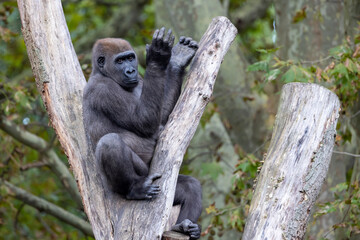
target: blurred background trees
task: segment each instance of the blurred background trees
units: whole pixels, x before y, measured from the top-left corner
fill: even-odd
[[[360,203],[359,181],[360,169],[359,163],[360,111],[360,44],[360,2],[355,0],[334,1],[322,0],[317,1],[305,0],[294,1],[280,0],[185,0],[63,0],[62,4],[72,39],[86,78],[91,72],[91,48],[96,39],[106,37],[120,37],[129,40],[137,51],[141,65],[140,72],[144,72],[145,44],[150,42],[153,30],[161,26],[172,28],[177,38],[182,35],[188,35],[199,41],[214,16],[225,15],[237,26],[239,33],[222,65],[211,102],[208,106],[185,157],[181,173],[194,175],[201,180],[203,187],[204,209],[201,219],[204,239],[240,239],[243,230],[257,172],[271,136],[271,129],[276,115],[279,92],[283,83],[297,81],[318,83],[334,91],[342,102],[341,116],[338,126],[337,143],[325,186],[308,228],[307,239],[356,239],[360,231],[359,211]],[[0,114],[0,235],[8,239],[88,239],[87,234],[42,210],[26,204],[9,189],[5,182],[24,189],[28,194],[32,194],[58,206],[81,219],[86,219],[74,181],[68,168],[68,162],[60,147],[53,130],[48,123],[48,117],[35,85],[22,36],[18,9],[15,1],[0,1],[0,105],[2,110]]]

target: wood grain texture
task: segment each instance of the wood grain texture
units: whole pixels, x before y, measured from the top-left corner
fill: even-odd
[[[171,231],[167,231],[163,233],[162,240],[188,240],[191,238],[188,236],[177,232]]]
[[[94,159],[94,155],[87,143],[82,118],[82,99],[83,89],[86,83],[76,56],[67,27],[60,0],[45,1],[27,0],[18,0],[18,4],[22,23],[22,30],[33,72],[35,76],[36,82],[49,115],[51,123],[68,158],[82,196],[85,211],[90,221],[96,239],[160,239],[171,211],[178,172],[186,149],[196,129],[204,109],[210,98],[220,65],[225,54],[236,35],[237,29],[224,17],[220,17],[213,20],[201,41],[189,72],[187,84],[159,140],[150,171],[164,174],[158,182],[162,189],[161,196],[155,201],[126,201],[109,190],[98,171]]]
[[[72,44],[69,32],[67,27],[60,0],[45,1],[27,0],[19,0],[18,3],[22,26],[22,31],[33,73],[34,74],[37,86],[47,110],[51,124],[55,130],[73,171],[82,199],[84,205],[84,209],[87,214],[92,225],[93,231],[95,236],[100,236],[111,230],[111,226],[105,224],[108,220],[105,214],[105,209],[103,192],[100,179],[94,167],[94,156],[87,144],[83,123],[82,114],[82,98],[83,92],[86,82]]]
[[[249,215],[247,220],[243,237],[244,240],[263,239],[273,240],[282,239],[303,239],[311,210],[317,198],[329,167],[336,134],[336,124],[339,116],[340,104],[336,95],[330,91],[316,84],[290,83],[283,86],[281,97],[270,146],[259,176],[255,192],[251,203]]]

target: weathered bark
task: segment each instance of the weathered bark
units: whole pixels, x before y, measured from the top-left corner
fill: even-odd
[[[302,239],[306,231],[306,227],[310,212],[318,196],[327,173],[332,153],[336,132],[336,126],[340,105],[337,96],[323,87],[314,84],[292,83],[284,86],[276,119],[271,142],[264,164],[261,170],[255,192],[251,203],[249,215],[246,224],[243,239]]]
[[[185,235],[172,231],[167,231],[169,232],[164,232],[162,239],[163,240],[189,240],[190,238],[189,236]]]
[[[348,34],[352,40],[356,30],[357,22],[359,19],[360,2],[356,0],[334,1],[323,1],[300,0],[296,1],[280,0],[276,0],[275,5],[276,11],[277,41],[276,45],[280,47],[279,54],[281,59],[286,60],[299,60],[307,64],[314,64],[322,66],[326,66],[333,60],[328,57],[330,48],[340,45],[345,39]],[[333,192],[328,190],[338,184],[346,181],[346,175],[353,166],[353,159],[348,156],[334,154],[329,169],[329,173],[318,201],[323,202],[333,201]],[[332,226],[343,221],[345,212],[337,211],[316,219],[309,225],[308,232],[308,236],[318,240],[325,235],[328,240],[336,240],[347,237],[344,235],[337,235],[338,229],[332,232]],[[336,147],[338,151],[355,153],[359,151],[358,136],[353,134],[352,141]],[[303,9],[306,13],[306,18],[296,23],[292,23],[296,13]],[[339,118],[341,127],[338,131],[343,131],[347,128],[351,128],[346,116]],[[352,124],[355,128],[360,125]]]
[[[195,131],[203,111],[210,98],[219,67],[224,56],[235,36],[237,31],[227,18],[221,17],[215,18],[199,44],[199,48],[189,72],[187,84],[158,142],[150,172],[158,172],[163,175],[158,184],[162,187],[161,196],[154,201],[126,201],[109,190],[103,181],[95,165],[94,155],[87,144],[82,119],[82,92],[86,83],[72,45],[60,2],[59,0],[48,1],[18,0],[22,24],[22,29],[28,53],[39,91],[46,106],[51,122],[68,157],[82,196],[85,210],[92,225],[96,239],[160,239],[171,210],[177,177],[184,153]]]

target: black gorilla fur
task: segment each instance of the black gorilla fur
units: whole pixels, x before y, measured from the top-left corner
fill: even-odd
[[[137,56],[129,43],[122,39],[108,38],[99,40],[94,44],[92,59],[93,68],[89,81],[85,88],[83,101],[85,129],[95,153],[96,159],[112,190],[122,195],[127,199],[152,199],[159,194],[160,188],[152,182],[162,176],[158,174],[149,175],[149,167],[158,137],[179,97],[186,67],[189,65],[198,47],[197,42],[189,38],[181,37],[178,44],[173,47],[174,39],[170,29],[165,36],[165,28],[155,31],[151,45],[147,46],[146,69],[144,80],[138,75],[138,67]],[[191,239],[199,239],[201,230],[196,223],[201,213],[202,205],[201,187],[199,181],[192,177],[183,175],[179,175],[175,194],[174,205],[181,204],[181,210],[176,225],[171,229],[190,235]]]

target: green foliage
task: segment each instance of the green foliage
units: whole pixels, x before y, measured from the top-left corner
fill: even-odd
[[[208,163],[206,162],[201,164],[202,174],[205,175],[212,177],[210,178],[214,180],[216,180],[217,179],[219,175],[224,173],[223,170],[220,165],[216,162],[212,162]]]
[[[264,49],[271,49],[274,45],[272,40],[273,22],[275,15],[275,11],[273,7],[271,7],[267,10],[267,14],[265,18],[255,20],[255,22],[248,28],[236,39],[241,43],[240,46],[243,46],[242,49],[249,57],[250,59],[254,58],[259,58],[259,53]]]
[[[339,229],[344,229],[348,238],[353,234],[360,234],[360,222],[358,218],[360,214],[360,193],[359,182],[355,181],[350,185],[347,183],[340,183],[330,190],[334,193],[334,201],[319,204],[318,209],[314,214],[314,218],[317,219],[327,214],[337,211],[339,211],[345,215],[344,220],[334,225],[333,228],[334,230]]]
[[[244,156],[239,158],[236,169],[232,178],[232,187],[231,192],[227,193],[226,198],[226,206],[222,208],[217,208],[215,203],[212,204],[205,209],[207,214],[212,215],[211,224],[205,232],[212,236],[216,234],[220,237],[224,231],[232,229],[243,232],[245,226],[245,222],[250,206],[251,199],[253,195],[253,182],[261,162],[252,154],[245,155],[240,154]]]
[[[348,107],[351,107],[357,98],[357,93],[360,87],[359,75],[360,71],[360,45],[348,40],[339,46],[329,50],[329,56],[323,60],[331,60],[330,64],[323,69],[315,64],[308,66],[308,62],[305,63],[300,61],[296,62],[292,60],[283,61],[276,56],[276,51],[279,49],[266,49],[259,50],[263,55],[262,60],[254,63],[247,68],[248,71],[260,71],[265,73],[262,81],[255,87],[259,90],[262,90],[265,84],[269,82],[279,80],[283,83],[296,82],[303,82],[318,83],[328,87],[338,95],[342,104],[343,110],[347,110]]]

